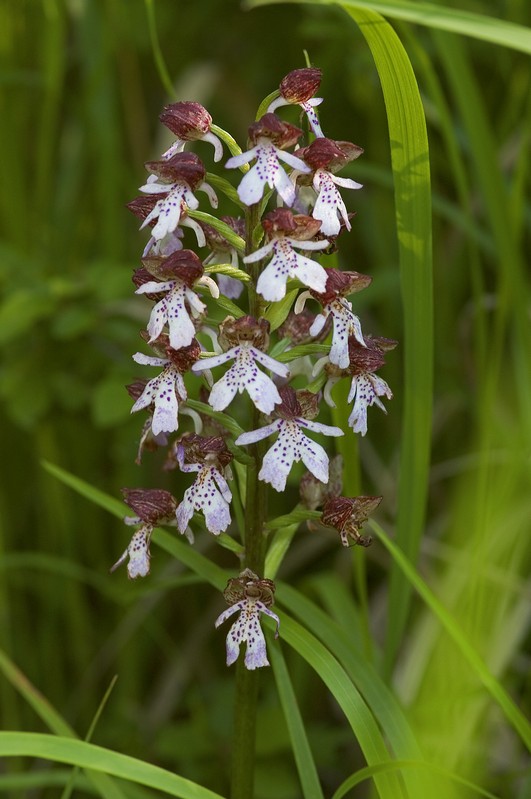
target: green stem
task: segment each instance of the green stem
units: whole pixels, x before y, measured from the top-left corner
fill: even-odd
[[[240,658],[237,664],[232,758],[231,799],[252,799],[254,792],[254,775],[256,724],[259,684],[259,670],[248,671]],[[264,442],[259,442],[250,449],[254,464],[247,466],[245,513],[245,533],[244,537],[245,549],[244,566],[255,572],[259,577],[263,577],[265,554],[264,526],[267,516],[267,496],[265,484],[257,478],[264,452]],[[250,264],[251,280],[248,285],[249,297],[249,313],[256,318],[261,318],[261,302],[255,288],[260,269],[260,264]],[[259,204],[248,208],[246,223],[246,254],[252,252],[252,233],[259,221]],[[252,429],[257,429],[261,425],[260,412],[254,407],[252,417]]]

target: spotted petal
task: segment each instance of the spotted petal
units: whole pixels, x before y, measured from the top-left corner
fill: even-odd
[[[204,513],[207,529],[217,536],[228,527],[231,521],[229,505],[232,495],[224,478],[214,466],[203,466],[200,470],[193,485],[186,490],[183,498],[176,512],[178,528],[182,534],[185,530],[195,510]]]
[[[387,412],[379,397],[384,396],[391,400],[393,395],[389,386],[383,379],[376,375],[367,373],[365,374],[357,375],[353,378],[347,402],[354,400],[354,405],[348,420],[348,423],[355,433],[360,433],[363,437],[367,432],[367,408],[374,404],[381,408],[385,413]]]
[[[244,599],[229,608],[220,615],[215,623],[216,628],[237,611],[240,610],[240,615],[230,628],[226,641],[227,665],[232,665],[238,658],[241,643],[247,643],[244,664],[249,671],[269,665],[266,648],[265,639],[260,624],[259,616],[261,612],[273,618],[277,623],[277,635],[279,622],[278,617],[261,602],[257,600]]]

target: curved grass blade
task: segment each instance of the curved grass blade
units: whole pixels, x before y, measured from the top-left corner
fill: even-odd
[[[349,723],[357,739],[368,765],[374,765],[378,762],[390,759],[385,741],[372,712],[343,668],[325,646],[308,630],[284,613],[279,613],[282,638],[293,647],[316,672],[339,704]],[[412,799],[406,792],[401,779],[389,779],[390,774],[384,775],[375,775],[375,785],[381,799]],[[270,624],[268,618],[264,624]]]
[[[279,601],[301,620],[325,646],[329,652],[341,665],[352,682],[360,692],[380,727],[385,730],[386,738],[396,756],[401,759],[423,759],[423,754],[399,703],[394,695],[371,664],[363,654],[363,641],[341,627],[320,608],[294,588],[281,583],[277,587],[276,595]],[[427,785],[425,775],[413,773],[404,776],[409,799],[422,799],[433,794],[434,785]]]
[[[443,605],[433,593],[395,543],[390,540],[380,526],[371,520],[369,523],[379,539],[389,552],[406,578],[433,612],[491,695],[499,705],[508,720],[526,745],[531,751],[531,725],[524,715],[513,701],[503,686],[491,673],[480,656],[470,642],[467,636],[452,615]]]
[[[431,771],[469,789],[479,795],[491,799],[501,799],[490,792],[450,771],[441,767],[436,764],[420,761],[397,760],[379,764],[375,766],[365,767],[349,777],[342,784],[333,794],[332,799],[342,799],[351,790],[365,780],[374,776],[375,774],[390,770],[415,769],[422,769]]]
[[[507,47],[527,53],[531,53],[531,30],[522,25],[492,17],[446,6],[412,0],[343,0],[340,4],[347,10],[366,9],[393,19],[397,19],[428,27],[460,34]],[[247,0],[245,5],[252,8],[262,5],[285,2],[285,0]],[[335,4],[335,0],[290,0],[290,2],[309,3],[320,5]]]
[[[220,795],[186,779],[156,766],[93,744],[69,738],[44,734],[21,732],[0,732],[0,757],[20,756],[35,757],[75,765],[93,771],[97,771],[159,790],[180,799],[223,799]]]

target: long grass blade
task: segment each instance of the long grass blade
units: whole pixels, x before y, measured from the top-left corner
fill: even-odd
[[[295,693],[280,647],[272,646],[270,650],[270,657],[279,696],[284,715],[289,732],[295,759],[303,792],[304,799],[324,799],[324,795],[320,784],[317,770],[308,740]]]
[[[79,766],[93,771],[97,771],[159,790],[180,799],[222,799],[221,795],[161,768],[128,756],[86,742],[63,737],[44,734],[20,732],[0,732],[0,757],[20,756],[35,757]]]
[[[522,25],[497,18],[447,6],[410,0],[342,0],[341,5],[349,10],[364,9],[392,18],[405,21],[428,27],[460,34],[525,52],[531,54],[531,30]],[[252,7],[286,2],[286,0],[247,0],[246,5]],[[335,0],[289,0],[289,2],[311,3],[316,5],[335,4]]]
[[[371,521],[370,523],[378,538],[389,552],[407,579],[436,616],[488,691],[499,705],[508,720],[527,746],[531,751],[531,725],[499,681],[493,676],[476,650],[471,644],[468,638],[451,613],[445,608],[418,574],[396,544],[390,540],[383,529],[377,524]]]

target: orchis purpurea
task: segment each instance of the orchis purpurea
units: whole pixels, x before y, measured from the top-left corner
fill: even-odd
[[[311,433],[337,438],[347,431],[330,424],[331,389],[342,377],[351,381],[348,401],[354,403],[348,421],[354,431],[366,435],[368,407],[392,396],[388,384],[374,373],[384,365],[384,353],[396,344],[388,339],[363,335],[353,296],[372,283],[369,276],[336,268],[341,237],[351,230],[353,211],[348,209],[339,189],[360,189],[360,183],[335,175],[364,151],[351,142],[328,138],[316,113],[322,71],[311,66],[288,73],[268,101],[267,112],[249,126],[248,147],[242,152],[230,134],[215,125],[207,109],[191,100],[167,105],[159,118],[177,138],[158,159],[145,163],[150,175],[129,207],[151,234],[133,278],[137,295],[154,303],[143,336],[153,354],[135,353],[136,363],[161,369],[159,374],[129,385],[134,411],[147,411],[138,451],[167,450],[164,469],[193,475],[193,483],[180,489],[180,501],[167,492],[144,489],[126,492],[126,501],[135,511],[136,533],[115,568],[127,559],[129,577],[145,576],[149,570],[149,544],[155,524],[172,524],[192,542],[195,528],[204,527],[240,558],[239,577],[231,579],[224,594],[230,606],[216,621],[216,627],[238,612],[227,637],[227,664],[236,661],[241,643],[246,643],[245,666],[252,670],[268,665],[260,615],[279,619],[271,610],[275,584],[263,577],[267,540],[269,486],[286,497],[274,497],[280,512],[314,514],[311,529],[323,529],[314,511],[323,508],[322,522],[338,528],[343,544],[369,542],[358,532],[365,518],[379,503],[380,497],[342,498],[341,458],[330,458],[328,448],[310,438]],[[225,202],[237,200],[233,215],[217,216],[200,210],[196,192],[205,191],[214,210],[219,203],[201,159],[187,148],[189,142],[212,144],[215,164],[222,162],[224,142],[232,153],[225,164],[226,171],[241,168],[242,178],[231,185],[226,176],[213,175],[211,181]],[[286,106],[300,106],[303,130],[278,116]],[[300,503],[291,467],[301,461],[309,472],[300,479]],[[264,440],[275,433],[277,438],[269,448]]]

